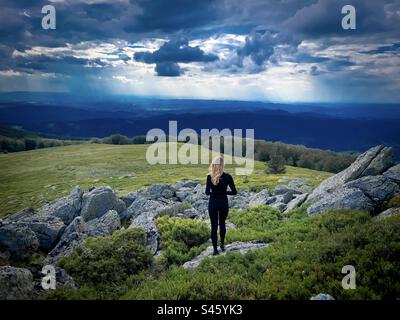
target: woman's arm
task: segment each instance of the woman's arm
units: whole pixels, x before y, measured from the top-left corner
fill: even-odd
[[[211,195],[211,179],[210,175],[207,176],[206,187],[205,194],[207,195]]]
[[[229,175],[230,179],[229,177],[228,184],[231,191],[227,191],[227,195],[236,195],[237,193],[237,191],[232,176]]]

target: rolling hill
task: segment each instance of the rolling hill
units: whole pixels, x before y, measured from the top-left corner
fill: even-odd
[[[207,165],[149,165],[145,159],[147,145],[125,145],[83,144],[5,154],[0,154],[0,165],[2,169],[0,175],[0,216],[13,213],[25,207],[34,206],[40,206],[43,201],[47,201],[67,195],[74,186],[79,184],[84,187],[108,185],[122,194],[148,186],[155,183],[168,183],[175,182],[181,179],[204,179],[207,172]],[[310,179],[310,185],[315,186],[332,174],[329,173],[288,166],[285,175],[270,175],[265,173],[265,164],[256,160],[254,173],[246,180],[241,177],[237,177],[237,183],[239,188],[261,189],[262,187],[275,186],[283,176]],[[233,172],[233,167],[228,166],[226,171]]]

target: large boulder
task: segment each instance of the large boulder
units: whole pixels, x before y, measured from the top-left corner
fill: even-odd
[[[118,199],[113,190],[109,187],[100,187],[92,190],[83,194],[81,214],[85,221],[88,221],[102,216],[110,210],[117,210],[120,205]]]
[[[82,199],[82,192],[79,186],[76,186],[71,192],[68,197],[56,200],[42,207],[38,212],[39,215],[54,216],[60,218],[64,223],[66,225],[70,224],[73,219],[80,214]]]
[[[32,299],[34,295],[34,287],[33,276],[31,272],[27,269],[8,266],[0,267],[0,300],[25,300]]]
[[[120,218],[116,210],[109,210],[106,214],[99,218],[94,219],[86,223],[84,227],[84,232],[89,236],[107,236],[112,234],[113,232],[121,227],[121,223]]]
[[[0,251],[4,253],[7,257],[13,260],[21,260],[26,258],[30,256],[39,249],[39,242],[35,233],[31,229],[24,225],[16,223],[10,223],[0,227]]]
[[[147,193],[148,193],[150,199],[157,199],[162,198],[169,199],[175,196],[175,191],[176,191],[174,187],[170,185],[166,184],[153,184],[147,189]]]
[[[268,202],[271,197],[271,195],[268,189],[264,189],[259,192],[251,196],[249,200],[249,206],[252,206],[269,204]]]
[[[59,218],[55,216],[38,215],[39,214],[27,219],[22,220],[21,223],[26,224],[26,226],[34,232],[36,236],[39,241],[39,247],[46,251],[51,250],[57,243],[60,237],[66,226],[63,221]]]
[[[360,189],[356,188],[344,187],[326,195],[317,201],[312,204],[307,210],[308,215],[312,216],[317,215],[330,210],[352,209],[359,210],[365,210],[373,213],[374,207],[372,202]]]
[[[377,206],[382,205],[386,201],[390,200],[396,193],[400,191],[400,187],[395,183],[391,180],[384,176],[381,175],[377,176],[368,176],[360,178],[345,184],[345,187],[353,188],[357,188],[364,192]]]
[[[143,197],[138,197],[140,198],[135,199],[128,208],[121,213],[120,216],[123,221],[129,221],[135,218],[144,212],[153,211],[157,210],[164,207],[166,205],[165,204],[155,200],[148,199]]]
[[[349,182],[368,175],[379,175],[383,173],[395,163],[395,157],[392,148],[380,145],[372,148],[359,156],[357,158],[348,168],[322,182],[310,195],[307,200],[307,202],[312,202],[319,199],[327,193],[331,193]]]
[[[400,164],[397,164],[389,169],[385,172],[382,174],[392,180],[398,184],[400,184]]]
[[[57,244],[49,253],[46,259],[46,262],[53,264],[63,257],[67,256],[74,251],[75,248],[83,243],[86,238],[88,237],[86,233],[78,232],[71,231],[63,236]]]

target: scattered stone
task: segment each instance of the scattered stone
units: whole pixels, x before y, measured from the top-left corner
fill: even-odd
[[[259,249],[264,249],[268,247],[268,244],[258,241],[252,241],[248,242],[234,242],[225,246],[225,252],[222,252],[218,255],[220,256],[224,255],[229,252],[237,252],[241,254],[245,254],[249,251]],[[188,261],[183,264],[183,268],[188,269],[192,269],[198,267],[202,261],[206,258],[213,258],[219,256],[213,256],[213,248],[214,247],[210,246],[192,260]]]

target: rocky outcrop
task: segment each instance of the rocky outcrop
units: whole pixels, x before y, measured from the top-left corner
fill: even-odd
[[[34,294],[34,288],[33,275],[28,269],[5,266],[0,268],[0,300],[24,300],[31,299]]]
[[[396,175],[398,171],[398,166],[393,166],[395,162],[393,151],[390,147],[377,146],[360,155],[348,168],[324,181],[309,195],[306,201],[309,206],[306,212],[310,215],[316,215],[330,210],[349,209],[365,210],[373,214],[381,211],[389,200],[399,191],[400,186],[396,179]]]
[[[384,176],[392,180],[398,184],[400,184],[400,164],[398,164],[394,166],[390,168],[390,169],[383,173]]]
[[[30,256],[39,249],[39,242],[34,232],[26,226],[20,224],[14,223],[10,223],[12,224],[7,224],[0,227],[0,249],[4,256],[10,259],[15,260],[21,260],[26,258]]]
[[[224,255],[229,252],[237,252],[241,254],[244,254],[249,251],[259,249],[264,249],[268,247],[268,244],[258,241],[251,241],[249,242],[234,242],[225,246],[225,252],[221,252],[218,256]],[[210,246],[192,260],[188,261],[183,264],[183,268],[192,269],[198,267],[205,258],[215,257],[217,256],[213,256],[213,248],[214,247]]]
[[[64,198],[54,201],[47,205],[46,205],[39,210],[38,215],[43,216],[53,216],[58,218],[66,225],[72,222],[75,217],[79,215],[81,209],[82,199],[82,192],[79,186],[78,186],[73,189],[68,197]]]
[[[308,201],[311,202],[319,199],[319,198],[327,193],[332,192],[349,182],[365,176],[382,174],[388,169],[395,164],[394,154],[392,148],[386,147],[381,145],[370,149],[359,156],[357,158],[348,168],[322,182],[309,196]]]
[[[326,195],[320,200],[310,206],[307,210],[308,215],[312,216],[332,210],[348,209],[365,210],[370,212],[374,209],[372,201],[360,190],[355,188],[341,188],[327,195]]]
[[[88,192],[83,195],[82,204],[81,214],[80,214],[85,221],[88,221],[102,216],[110,210],[123,211],[122,202],[119,202],[117,197],[113,190],[109,187],[102,187],[100,188],[95,188]]]
[[[93,219],[87,222],[80,216],[75,218],[65,230],[58,244],[49,252],[47,261],[53,263],[61,258],[71,253],[75,247],[83,243],[84,240],[89,237],[108,236],[121,227],[121,221],[118,214],[115,210],[109,210],[108,212],[99,218]]]

